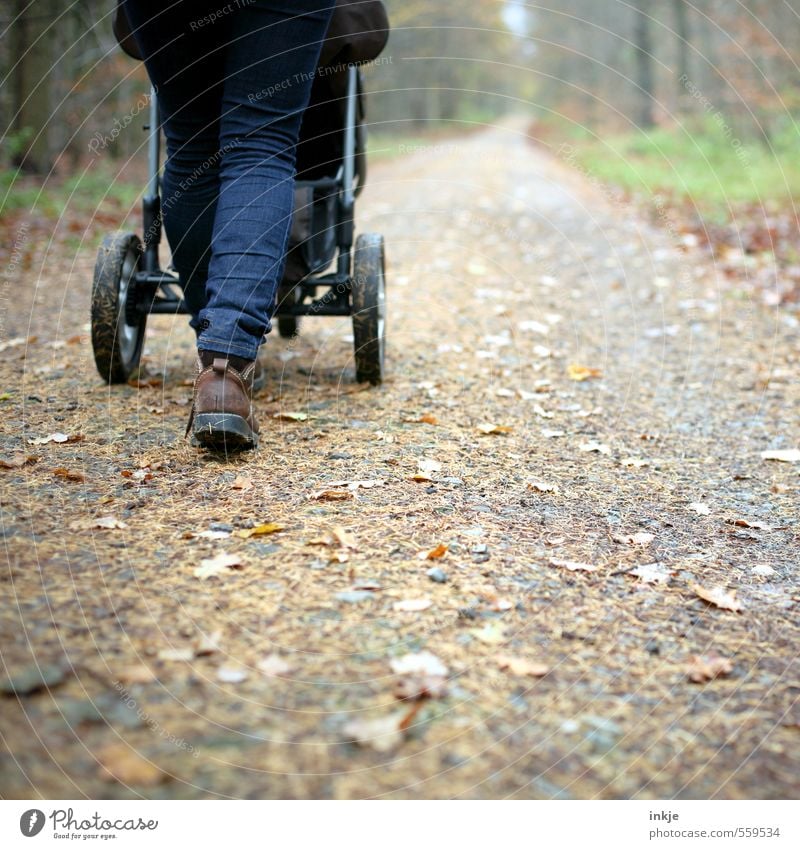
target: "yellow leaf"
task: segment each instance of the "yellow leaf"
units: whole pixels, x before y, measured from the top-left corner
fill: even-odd
[[[580,382],[593,378],[598,378],[602,376],[602,373],[600,369],[585,366],[576,364],[570,364],[567,369],[568,377],[572,380]]]
[[[234,532],[236,536],[246,539],[252,537],[272,534],[283,530],[284,526],[278,523],[263,523],[252,528],[239,530]]]

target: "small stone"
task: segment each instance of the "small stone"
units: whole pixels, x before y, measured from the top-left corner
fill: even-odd
[[[448,579],[446,573],[439,567],[435,566],[427,570],[426,575],[433,581],[437,583],[446,583]]]
[[[327,459],[334,460],[347,460],[352,459],[352,454],[344,452],[332,452],[327,455]]]
[[[0,692],[7,695],[28,695],[44,689],[56,686],[64,681],[64,671],[60,666],[52,665],[37,666],[33,664],[15,675],[10,676],[0,681]]]
[[[355,604],[358,603],[375,598],[374,592],[369,591],[347,591],[343,592],[335,593],[335,598],[339,601]]]
[[[234,529],[232,524],[219,522],[212,522],[209,526],[209,530],[214,531],[218,531],[232,533]]]

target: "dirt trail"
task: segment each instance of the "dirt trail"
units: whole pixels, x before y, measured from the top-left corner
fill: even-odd
[[[36,290],[26,288],[4,318],[7,337],[36,335],[37,341],[7,347],[2,357],[2,458],[40,457],[36,463],[0,470],[5,558],[1,632],[7,691],[33,689],[28,695],[0,694],[2,796],[63,797],[769,797],[797,796],[798,783],[797,465],[761,459],[762,450],[797,448],[797,318],[757,306],[670,232],[654,229],[529,143],[516,122],[446,142],[374,166],[359,211],[360,229],[385,233],[389,263],[389,383],[377,391],[353,385],[348,321],[308,320],[298,341],[271,339],[264,357],[272,380],[258,401],[265,440],[258,454],[227,463],[205,458],[183,441],[192,364],[191,338],[182,321],[152,320],[146,358],[152,385],[108,389],[98,382],[85,332],[92,250],[63,258],[37,245],[32,278],[47,269]],[[238,555],[240,566],[202,580],[194,570],[221,552]],[[428,674],[396,679],[397,659],[429,651]],[[718,678],[694,684],[692,657],[716,655]],[[284,529],[247,538],[236,532],[270,521]],[[55,431],[81,440],[28,444]],[[46,671],[52,688],[35,690],[37,664]],[[398,687],[408,696],[427,689],[432,699],[397,701]],[[110,515],[125,527],[94,528],[96,518]],[[439,559],[420,559],[441,545],[449,548]],[[698,596],[719,589],[719,607]]]

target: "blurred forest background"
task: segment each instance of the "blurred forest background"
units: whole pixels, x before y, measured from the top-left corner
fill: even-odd
[[[510,115],[524,116],[531,139],[623,193],[684,210],[688,228],[710,243],[731,238],[725,228],[736,218],[739,239],[744,231],[742,210],[757,208],[762,216],[748,235],[758,249],[775,251],[793,268],[796,227],[793,199],[800,194],[797,117],[800,112],[800,0],[552,0],[544,4],[502,0],[457,4],[444,0],[387,0],[393,30],[382,60],[364,69],[369,92],[368,113],[373,157],[396,155],[409,140],[472,132]],[[2,213],[34,207],[40,212],[61,213],[67,200],[94,212],[111,203],[130,207],[142,188],[145,109],[148,86],[143,68],[118,50],[111,31],[112,0],[9,0],[3,6],[0,28],[0,108],[5,117],[2,140]]]

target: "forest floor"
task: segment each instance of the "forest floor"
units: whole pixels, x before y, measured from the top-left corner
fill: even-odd
[[[349,320],[308,319],[296,341],[270,338],[262,356],[271,380],[258,399],[263,438],[259,452],[226,462],[203,454],[184,441],[194,357],[185,318],[150,321],[143,370],[136,385],[107,388],[95,372],[88,336],[88,303],[98,222],[73,226],[70,251],[46,223],[16,223],[17,252],[7,259],[0,377],[3,564],[0,794],[6,798],[367,798],[785,798],[800,793],[798,675],[798,316],[790,305],[773,307],[670,228],[660,228],[527,140],[524,122],[510,121],[483,132],[422,146],[376,164],[358,208],[358,228],[385,234],[388,254],[388,382],[375,389],[354,384]]]

